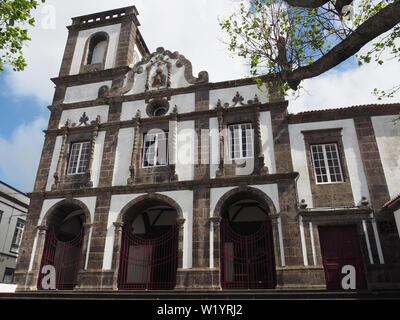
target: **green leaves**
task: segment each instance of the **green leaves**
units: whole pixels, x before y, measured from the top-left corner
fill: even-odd
[[[246,59],[250,68],[250,73],[254,76],[266,75],[275,77],[278,84],[278,89],[284,96],[290,88],[298,89],[300,81],[320,74],[337,65],[349,57],[343,49],[347,45],[352,55],[352,38],[356,43],[366,35],[356,32],[361,25],[365,34],[365,22],[372,17],[379,15],[382,10],[387,12],[388,6],[392,6],[397,0],[358,0],[353,2],[354,14],[352,21],[348,20],[344,24],[341,9],[335,8],[336,0],[332,0],[317,8],[292,7],[283,0],[251,0],[251,4],[248,8],[242,3],[238,12],[220,22],[221,28],[230,37],[228,46],[230,51]],[[400,62],[400,24],[376,38],[371,50],[357,56],[359,65],[374,62],[381,66],[384,62],[382,52],[388,52]],[[377,90],[378,95],[387,94],[392,91],[385,92]],[[380,22],[383,26],[385,21]],[[316,70],[312,72],[314,66]],[[398,14],[397,10],[394,15]]]
[[[25,27],[25,25],[35,26],[35,20],[31,15],[32,10],[36,9],[39,4],[38,1],[28,0],[16,0],[12,1],[6,0],[2,0],[0,3],[0,72],[3,72],[5,65],[10,65],[14,71],[22,71],[27,65],[22,50],[24,45],[31,40],[28,35],[28,31]],[[43,4],[45,0],[40,0]]]

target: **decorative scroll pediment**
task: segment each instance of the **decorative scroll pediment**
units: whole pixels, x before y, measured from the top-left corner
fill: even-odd
[[[160,47],[152,54],[143,58],[140,62],[130,66],[131,69],[121,81],[124,85],[109,87],[104,85],[99,91],[98,97],[101,98],[115,97],[115,96],[156,90],[182,87],[197,84],[203,84],[209,82],[208,72],[204,71],[200,72],[197,77],[193,77],[193,70],[191,62],[178,52],[172,52]]]

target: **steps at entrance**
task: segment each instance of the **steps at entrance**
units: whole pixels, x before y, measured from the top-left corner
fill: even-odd
[[[252,300],[256,299],[287,300],[372,300],[395,299],[400,299],[400,290],[350,292],[336,291],[299,291],[253,290],[251,291],[169,291],[129,291],[107,292],[88,292],[66,291],[47,291],[7,293],[0,293],[0,300],[12,300],[16,299],[21,300],[29,299],[48,300],[136,300],[201,300],[205,299],[210,300]]]

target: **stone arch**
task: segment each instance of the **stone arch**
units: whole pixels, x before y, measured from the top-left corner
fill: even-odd
[[[124,223],[128,222],[127,213],[134,207],[139,209],[137,214],[141,213],[141,208],[145,209],[148,205],[155,201],[157,202],[166,204],[175,209],[177,214],[176,219],[178,226],[178,269],[183,268],[183,238],[185,218],[184,218],[182,209],[176,201],[167,196],[159,194],[145,194],[130,201],[122,208],[114,224],[115,229],[112,261],[113,279],[113,288],[118,291],[118,276],[121,256],[122,238],[122,231]]]
[[[271,198],[265,193],[257,188],[246,186],[240,186],[225,193],[218,201],[214,209],[213,215],[211,216],[210,221],[212,223],[213,237],[213,248],[214,252],[213,259],[213,266],[216,268],[221,268],[221,251],[220,247],[221,243],[221,223],[225,209],[240,199],[240,197],[245,196],[250,199],[254,200],[258,202],[267,209],[268,217],[271,222],[274,256],[275,261],[278,261],[278,254],[280,253],[279,242],[279,232],[277,222],[279,215]]]
[[[146,202],[150,201],[155,200],[166,203],[176,210],[177,214],[177,221],[184,221],[183,212],[180,206],[176,201],[169,197],[164,195],[158,194],[148,194],[140,196],[137,198],[132,200],[125,205],[122,209],[119,214],[116,222],[119,223],[123,223],[125,222],[124,218],[127,213],[132,207],[137,206],[146,205]]]
[[[268,208],[270,215],[276,215],[277,211],[275,206],[271,198],[262,191],[258,189],[252,187],[248,187],[242,188],[236,188],[225,193],[218,201],[214,209],[213,218],[222,218],[223,209],[229,204],[234,202],[238,196],[243,195],[247,195],[251,198],[259,202],[267,208]]]
[[[49,209],[47,211],[43,217],[39,226],[37,227],[39,232],[38,234],[36,251],[34,259],[33,269],[34,275],[34,283],[38,283],[37,282],[40,272],[40,267],[42,263],[43,256],[46,243],[47,234],[52,222],[52,218],[56,215],[57,209],[63,206],[70,206],[79,207],[82,211],[84,217],[84,221],[82,221],[83,232],[83,236],[81,246],[81,251],[80,258],[77,271],[77,277],[78,275],[76,286],[77,284],[78,288],[80,283],[79,274],[82,273],[86,266],[86,262],[89,252],[89,236],[92,225],[92,221],[90,211],[85,203],[77,199],[67,198],[56,203]]]
[[[64,205],[72,205],[79,206],[82,210],[84,214],[85,218],[84,224],[91,224],[91,216],[90,211],[86,205],[86,204],[81,201],[77,199],[65,199],[58,202],[55,204],[49,209],[47,211],[43,217],[40,226],[43,227],[48,227],[52,216],[56,210],[58,208]]]
[[[81,72],[97,71],[105,69],[105,62],[107,57],[109,44],[110,40],[110,37],[108,33],[103,31],[99,31],[89,36],[85,43],[84,52],[82,59],[81,66]],[[94,49],[96,45],[103,41],[106,41],[106,45],[104,50],[104,54],[102,62],[99,62],[94,64],[91,62]]]

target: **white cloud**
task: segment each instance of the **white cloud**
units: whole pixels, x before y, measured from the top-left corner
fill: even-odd
[[[394,98],[386,98],[380,101],[372,93],[374,88],[383,89],[389,89],[400,83],[398,76],[400,73],[400,63],[393,61],[388,61],[381,66],[378,66],[374,63],[346,71],[330,71],[322,76],[304,81],[303,85],[304,89],[301,93],[300,97],[295,100],[291,98],[289,104],[289,112],[296,113],[303,111],[344,107],[366,104],[387,103],[394,103],[399,102],[400,98],[399,92]]]
[[[47,120],[43,118],[37,118],[32,123],[21,125],[15,129],[9,141],[6,140],[0,137],[0,154],[2,155],[0,158],[0,169],[3,173],[2,179],[8,183],[18,188],[22,191],[29,192],[33,190],[34,180],[35,180],[44,138],[42,130],[46,128]]]

